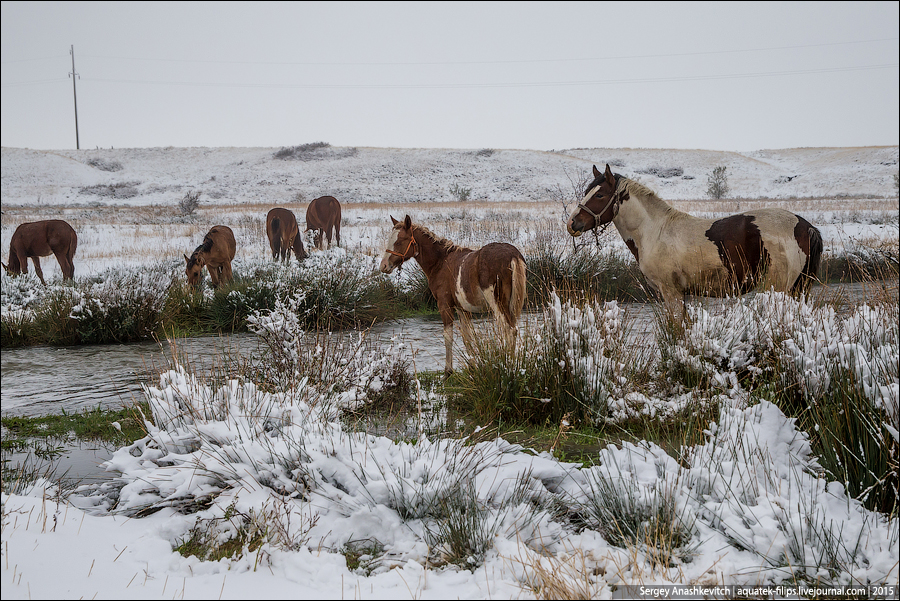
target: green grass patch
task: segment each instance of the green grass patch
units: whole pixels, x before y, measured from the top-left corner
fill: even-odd
[[[35,417],[8,416],[1,419],[2,425],[11,436],[3,439],[4,450],[13,450],[24,439],[50,439],[69,440],[74,437],[81,440],[102,441],[120,445],[129,444],[145,436],[146,431],[140,411],[149,418],[149,405],[141,403],[135,407],[112,410],[99,407],[77,413],[65,413]],[[118,429],[113,423],[118,423]]]

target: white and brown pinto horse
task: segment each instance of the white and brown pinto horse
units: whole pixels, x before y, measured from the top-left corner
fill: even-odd
[[[74,278],[74,266],[73,259],[77,246],[77,234],[70,224],[62,220],[55,219],[21,224],[16,228],[11,239],[8,259],[9,265],[2,265],[11,276],[28,272],[27,258],[32,258],[36,274],[42,283],[45,284],[39,258],[54,254],[61,268],[63,280]]]
[[[583,198],[568,220],[567,229],[573,237],[591,229],[613,223],[637,261],[641,271],[671,309],[682,310],[685,294],[720,296],[746,293],[757,287],[795,294],[805,292],[816,278],[823,248],[820,232],[802,217],[779,208],[764,208],[713,220],[698,218],[674,209],[649,189],[639,183],[612,172],[608,164],[604,173],[593,167],[594,180],[588,185]]]
[[[443,323],[443,334],[445,342],[445,373],[452,373],[452,350],[454,309],[466,313],[491,311],[502,329],[513,338],[526,296],[526,265],[521,252],[512,245],[504,243],[490,243],[477,250],[460,246],[438,236],[423,226],[412,223],[408,214],[402,222],[390,217],[394,225],[380,266],[382,272],[389,273],[413,257],[424,271],[431,291],[436,300]]]
[[[214,288],[218,288],[221,284],[231,282],[233,278],[231,263],[236,253],[236,242],[233,232],[228,226],[218,225],[211,228],[204,238],[202,244],[195,249],[190,257],[185,254],[187,280],[192,287],[199,284],[203,268],[207,268]]]

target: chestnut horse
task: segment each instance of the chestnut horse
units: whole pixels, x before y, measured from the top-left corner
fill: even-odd
[[[445,373],[452,373],[452,348],[454,309],[464,313],[491,311],[499,324],[514,338],[517,324],[526,296],[526,265],[522,254],[516,247],[505,243],[490,243],[477,250],[459,246],[446,239],[441,238],[423,226],[412,223],[408,214],[402,222],[390,217],[394,225],[380,267],[381,272],[389,273],[413,257],[424,271],[431,291],[436,300],[443,323],[443,334],[445,342]]]
[[[64,280],[74,278],[74,268],[73,259],[77,246],[77,234],[70,224],[61,220],[46,220],[18,225],[11,239],[9,255],[9,265],[2,265],[10,275],[15,275],[28,272],[27,258],[31,258],[34,264],[35,271],[42,284],[46,285],[40,264],[40,257],[55,255],[61,269]]]
[[[307,226],[306,231],[313,230],[314,234],[314,245],[318,250],[323,250],[323,232],[330,248],[332,240],[332,231],[334,231],[337,245],[340,246],[341,206],[334,196],[323,196],[312,200],[307,209],[306,218]]]
[[[195,249],[190,257],[184,256],[186,263],[186,274],[188,282],[191,286],[198,286],[202,274],[203,266],[207,267],[214,288],[218,288],[223,283],[231,282],[233,278],[231,263],[236,253],[236,242],[232,231],[228,226],[218,225],[211,228],[204,238],[203,243]]]
[[[272,251],[273,260],[279,257],[282,262],[289,258],[288,252],[291,248],[298,261],[305,259],[308,255],[303,245],[302,238],[299,234],[298,226],[294,213],[284,208],[273,208],[267,213],[266,232]]]
[[[613,223],[637,261],[641,271],[671,309],[683,310],[685,294],[720,296],[746,293],[757,287],[795,294],[805,293],[816,278],[823,248],[820,231],[803,218],[783,209],[765,208],[713,220],[698,218],[674,209],[645,186],[611,171],[608,164],[604,173],[593,167],[594,180],[587,186],[584,197],[568,220],[567,228],[572,237],[597,227]]]

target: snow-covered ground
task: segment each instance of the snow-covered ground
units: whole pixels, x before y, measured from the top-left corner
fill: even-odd
[[[805,433],[768,401],[752,404],[731,373],[713,374],[722,383],[720,423],[710,424],[705,443],[685,450],[677,460],[653,443],[614,445],[599,452],[595,467],[583,468],[497,440],[467,446],[446,438],[405,443],[343,430],[312,387],[274,395],[247,383],[207,384],[175,368],[148,385],[157,426],[148,437],[115,453],[108,466],[121,476],[117,492],[57,499],[52,483],[40,482],[16,495],[3,494],[2,554],[3,598],[435,598],[611,598],[618,584],[774,584],[793,579],[851,585],[895,584],[900,574],[900,525],[850,499],[842,483],[825,479]],[[325,148],[304,161],[275,159],[275,149],[115,149],[50,152],[2,149],[3,249],[17,223],[56,216],[72,221],[79,233],[76,278],[115,264],[180,260],[215,222],[233,225],[244,257],[265,257],[264,216],[272,206],[292,206],[300,219],[306,202],[322,194],[336,195],[345,205],[344,248],[378,255],[391,215],[420,214],[432,229],[457,241],[477,243],[493,233],[527,244],[544,230],[559,231],[576,182],[595,162],[640,180],[689,212],[728,213],[768,201],[797,211],[822,228],[831,253],[865,239],[896,238],[898,147],[776,150],[742,154],[679,150],[583,149],[555,152],[511,150],[418,150]],[[877,359],[894,372],[859,372],[881,404],[895,408],[890,431],[896,440],[897,365],[876,353],[897,357],[895,319],[865,319],[866,310],[845,318],[759,295],[759,309],[790,306],[809,321],[810,334],[788,350],[805,378],[816,378],[822,361],[849,361],[860,371]],[[615,546],[593,499],[608,486],[641,507],[670,502],[687,543],[661,560],[658,548]],[[435,504],[469,494],[487,542],[465,567],[434,564],[452,554],[446,534],[453,518]],[[236,559],[205,563],[172,551],[193,532],[230,536],[240,528],[268,527],[266,543]],[[707,326],[699,347],[721,351],[724,338],[746,358],[747,341],[728,328],[737,318],[697,319]],[[715,165],[727,165],[733,200],[711,203],[705,199],[706,177]],[[201,211],[188,219],[177,214],[177,203],[189,190],[201,190]],[[874,352],[846,336],[868,324],[877,326]],[[560,506],[583,515],[582,529],[559,517]],[[471,201],[458,202],[449,190],[454,185],[472,189]],[[362,552],[358,568],[349,569],[344,551]],[[46,275],[59,276],[53,258],[44,261]],[[625,384],[617,400],[635,401]],[[195,514],[176,511],[190,505],[204,508]],[[131,517],[148,508],[159,509],[143,518]],[[661,406],[675,399],[643,399]],[[576,357],[587,365],[599,357]]]
[[[593,165],[611,164],[615,172],[640,180],[680,209],[699,216],[725,215],[761,206],[780,206],[803,216],[823,231],[827,253],[840,254],[858,242],[897,237],[898,198],[895,177],[898,171],[898,147],[806,148],[739,153],[698,150],[633,149],[576,149],[560,151],[339,148],[326,146],[300,153],[301,158],[279,159],[276,148],[170,148],[50,151],[2,148],[2,227],[0,245],[5,258],[12,231],[22,222],[53,218],[67,219],[80,235],[75,275],[93,275],[111,266],[178,258],[194,249],[212,224],[230,225],[238,239],[238,259],[266,256],[265,213],[274,206],[290,207],[303,225],[307,202],[321,195],[334,195],[344,205],[342,239],[344,247],[380,255],[390,224],[389,215],[401,218],[406,212],[441,235],[463,244],[480,245],[505,232],[505,240],[526,247],[541,231],[551,231],[564,241],[564,223]],[[727,201],[710,201],[706,194],[707,176],[719,165],[725,166],[730,190]],[[195,216],[182,217],[177,205],[188,191],[200,192],[200,207]],[[53,277],[61,272],[52,257],[42,261],[46,275]],[[450,189],[470,189],[470,199],[461,203]],[[628,253],[617,235],[608,241]]]
[[[656,190],[664,200],[706,199],[707,177],[715,166],[726,166],[731,198],[880,198],[897,196],[894,177],[898,169],[898,146],[885,147],[784,149],[743,153],[697,150],[637,149],[577,149],[553,151],[472,149],[468,150],[323,147],[300,154],[302,159],[278,159],[275,148],[173,148],[72,150],[45,151],[3,147],[2,152],[2,196],[4,205],[92,205],[98,203],[124,205],[173,205],[189,190],[201,190],[203,203],[249,203],[276,204],[290,201],[299,191],[308,200],[323,195],[333,195],[343,203],[422,203],[454,200],[449,188],[454,185],[471,189],[472,201],[547,201],[559,187],[569,190],[572,176],[609,162],[616,172],[636,179]],[[136,194],[126,197],[123,190],[118,198],[89,193],[84,187],[128,184]]]

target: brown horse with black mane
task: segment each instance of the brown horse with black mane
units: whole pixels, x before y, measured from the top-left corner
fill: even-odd
[[[282,262],[289,258],[288,252],[291,248],[299,262],[308,256],[303,244],[295,216],[290,210],[283,208],[273,208],[267,213],[266,230],[272,252],[273,260],[279,257]]]
[[[336,235],[336,244],[340,247],[341,206],[338,200],[332,196],[323,196],[312,200],[307,209],[306,218],[307,226],[306,231],[314,230],[314,245],[318,250],[323,250],[323,233],[330,248],[332,240],[332,231]]]
[[[568,220],[567,229],[573,237],[597,227],[613,223],[637,261],[639,268],[670,308],[683,310],[685,294],[720,296],[745,293],[757,287],[795,294],[806,292],[816,277],[823,249],[820,231],[802,217],[780,208],[763,208],[714,220],[698,218],[674,209],[644,185],[617,174],[613,174],[608,164],[604,173],[593,167],[594,180],[587,186],[584,197]]]
[[[187,281],[192,286],[198,286],[204,265],[207,268],[214,288],[218,288],[223,283],[231,282],[233,278],[231,263],[236,253],[236,242],[232,231],[228,226],[218,225],[211,228],[204,238],[203,243],[195,249],[190,258],[185,254]]]
[[[526,296],[526,265],[521,252],[514,246],[504,243],[490,243],[477,250],[460,246],[438,236],[423,226],[412,223],[408,214],[402,222],[390,217],[394,225],[380,267],[381,272],[389,273],[413,257],[424,271],[431,291],[437,301],[444,328],[443,332],[445,343],[445,373],[452,373],[452,348],[454,309],[465,313],[491,311],[499,324],[514,338],[518,321]]]
[[[61,220],[45,220],[20,224],[11,237],[9,256],[9,265],[2,265],[8,274],[15,275],[28,272],[27,259],[31,258],[34,264],[35,271],[42,284],[46,285],[44,280],[39,258],[54,254],[60,266],[64,280],[74,278],[74,266],[73,259],[77,246],[77,234],[70,224]]]

